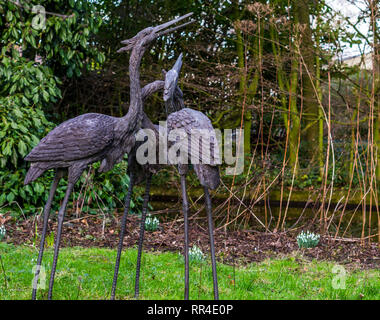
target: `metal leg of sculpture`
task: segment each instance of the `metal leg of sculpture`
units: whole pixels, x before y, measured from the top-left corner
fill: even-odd
[[[214,298],[215,300],[219,300],[218,286],[217,279],[216,261],[215,256],[214,240],[213,229],[212,211],[211,200],[209,192],[207,187],[204,187],[204,191],[206,202],[206,208],[208,219],[209,230],[210,246],[211,253],[212,267],[213,278]]]
[[[188,202],[186,190],[186,175],[181,175],[181,189],[183,206],[184,222],[184,248],[185,270],[185,285],[184,298],[185,300],[189,300],[189,238],[188,217]]]
[[[51,186],[49,194],[48,199],[44,208],[43,228],[40,243],[39,253],[33,283],[32,300],[36,300],[36,295],[39,276],[42,260],[43,256],[44,246],[47,230],[49,217],[52,203],[58,184],[62,176],[60,171],[57,170],[55,174],[54,179]]]
[[[135,298],[138,299],[139,295],[139,282],[141,265],[141,261],[143,242],[145,226],[146,217],[147,209],[149,201],[149,197],[151,181],[152,174],[150,174],[147,178],[143,204],[141,220],[140,229],[139,241],[138,246],[138,252],[136,268],[135,289]]]
[[[60,242],[61,238],[63,222],[67,204],[71,193],[73,189],[74,185],[74,183],[73,182],[69,182],[67,188],[65,196],[62,204],[58,214],[58,224],[56,237],[54,251],[54,255],[52,268],[50,278],[49,286],[48,299],[50,300],[52,297],[52,292],[54,283],[54,279],[56,268],[59,251]]]
[[[132,194],[133,190],[134,182],[134,176],[132,172],[130,174],[130,181],[128,191],[125,200],[125,206],[123,215],[122,220],[118,248],[116,261],[115,266],[113,282],[111,292],[111,300],[115,300],[115,296],[118,274],[120,261],[125,233],[127,217],[129,211]]]

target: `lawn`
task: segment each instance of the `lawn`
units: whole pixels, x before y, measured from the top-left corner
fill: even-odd
[[[218,275],[220,299],[239,299],[244,300],[271,299],[380,299],[380,270],[361,270],[357,268],[340,266],[330,262],[318,261],[308,261],[298,254],[235,267],[218,263]],[[74,247],[61,249],[58,262],[53,299],[109,299],[116,251],[111,249]],[[177,253],[167,253],[150,252],[143,254],[140,299],[183,299],[183,279],[184,275],[183,258]],[[32,272],[38,253],[36,248],[29,246],[16,246],[0,242],[1,263],[0,268],[0,299],[30,299],[31,295]],[[192,262],[190,266],[190,299],[213,299],[211,264],[207,262]],[[116,299],[133,299],[135,267],[137,249],[128,249],[123,252]],[[52,248],[48,248],[45,253],[43,265],[47,273],[40,276],[46,280],[46,288],[38,291],[38,299],[46,299],[48,280],[53,252]]]

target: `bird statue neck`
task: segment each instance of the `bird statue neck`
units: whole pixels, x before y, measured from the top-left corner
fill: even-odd
[[[165,106],[167,115],[185,108],[183,100],[183,98],[179,96],[178,92],[177,94],[177,89],[176,89],[173,95],[170,99],[165,102]]]
[[[128,126],[128,128],[119,128],[123,131],[127,131],[129,132],[135,130],[137,131],[141,126],[142,116],[143,109],[142,108],[143,103],[142,100],[142,92],[140,84],[140,66],[142,57],[145,51],[145,47],[138,42],[134,47],[131,53],[129,61],[130,92],[130,103],[129,108],[127,114],[123,118],[122,124]]]

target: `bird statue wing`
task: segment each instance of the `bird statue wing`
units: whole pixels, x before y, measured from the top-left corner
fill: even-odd
[[[215,130],[214,129],[209,118],[201,112],[187,108],[170,114],[167,119],[167,127],[169,139],[176,139],[172,144],[180,144],[188,142],[188,153],[190,158],[189,162],[193,164],[198,163],[208,164],[212,166],[220,164],[219,147]],[[169,132],[176,129],[180,129],[186,132],[186,136],[182,136],[180,131],[178,135]],[[207,147],[209,143],[209,148]]]
[[[105,115],[93,113],[89,113],[66,121],[55,128],[44,137],[39,143],[24,159],[28,161],[68,161],[77,160],[89,157],[103,151],[106,147],[110,145],[114,137],[113,129],[114,125],[114,118]]]

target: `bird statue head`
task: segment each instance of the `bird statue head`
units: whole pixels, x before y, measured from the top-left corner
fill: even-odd
[[[180,73],[182,65],[182,58],[183,54],[181,53],[178,58],[172,69],[167,72],[164,70],[162,70],[165,79],[164,84],[164,93],[163,98],[165,105],[166,113],[167,115],[173,112],[181,110],[184,106],[183,98],[183,94],[181,90],[178,86],[179,73]]]
[[[177,60],[175,64],[172,69],[165,73],[165,77],[164,92],[163,99],[165,102],[173,98],[175,90],[177,86],[179,75],[182,65],[182,58],[183,54],[181,53],[177,59]]]
[[[185,15],[162,24],[154,27],[148,27],[144,29],[139,32],[133,37],[129,39],[121,41],[121,43],[127,45],[121,48],[117,51],[118,53],[131,50],[138,44],[142,47],[145,47],[157,38],[164,35],[175,31],[189,24],[194,22],[196,20],[191,20],[187,22],[172,28],[167,28],[191,16],[194,13],[189,13]]]

